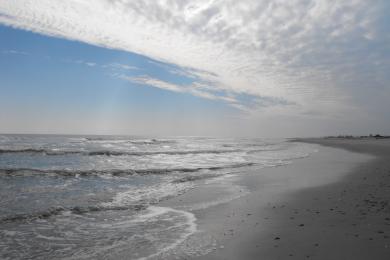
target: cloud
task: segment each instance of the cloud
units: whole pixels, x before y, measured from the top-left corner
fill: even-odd
[[[114,62],[106,64],[103,64],[101,65],[95,62],[82,60],[78,59],[77,60],[71,59],[64,59],[60,61],[64,62],[78,64],[84,65],[90,67],[97,67],[105,69],[109,69],[115,71],[124,71],[128,70],[132,71],[135,70],[139,70],[139,68],[131,65],[123,64]]]
[[[111,63],[109,64],[101,66],[104,68],[107,68],[123,70],[138,70],[139,68],[135,66],[125,64],[117,63]]]
[[[275,106],[290,106],[295,104],[282,99],[271,97],[259,96],[253,97],[249,96],[243,97],[243,96],[233,92],[231,93],[219,91],[214,88],[203,83],[195,82],[188,84],[177,84],[146,76],[135,76],[117,75],[117,77],[130,82],[138,84],[157,88],[179,93],[185,93],[202,98],[212,100],[225,102],[231,106],[243,112],[248,112],[249,114],[251,108],[263,108]]]
[[[89,61],[79,60],[67,59],[61,60],[63,62],[78,64],[84,65],[90,67],[94,67],[98,65],[97,63]]]
[[[203,88],[199,86],[199,83],[194,83],[186,85],[175,84],[147,76],[134,76],[136,77],[130,76],[120,75],[117,77],[137,84],[150,86],[170,91],[181,93],[187,93],[199,97],[211,100],[222,100],[231,103],[235,103],[239,102],[234,98],[223,95],[218,95],[209,91],[207,91]]]
[[[181,86],[163,81],[146,76],[140,77],[132,77],[121,75],[123,76],[119,76],[119,78],[130,81],[131,82],[143,85],[153,86],[154,87],[171,91],[176,92],[185,92],[185,91]]]
[[[22,55],[29,55],[27,52],[15,50],[2,50],[1,53],[3,54],[7,54]]]
[[[194,85],[185,92],[211,99],[219,99],[205,88],[212,88],[214,92],[222,91],[234,96],[247,95],[266,103],[262,97],[273,97],[272,103],[286,107],[281,100],[297,105],[295,112],[305,114],[309,110],[336,115],[348,111],[356,105],[356,101],[366,98],[373,100],[388,84],[390,34],[388,22],[389,2],[385,0],[368,1],[364,0],[339,1],[319,0],[293,0],[289,1],[271,0],[258,1],[212,0],[187,1],[177,0],[144,1],[138,0],[98,0],[94,1],[76,0],[63,1],[57,0],[1,0],[0,5],[0,23],[46,35],[81,41],[98,46],[134,52],[177,67],[170,72],[195,78],[199,83],[208,86],[203,89]],[[145,85],[158,86],[167,90],[181,92],[182,88],[176,85],[154,79],[143,79]],[[249,106],[232,102],[236,106]]]

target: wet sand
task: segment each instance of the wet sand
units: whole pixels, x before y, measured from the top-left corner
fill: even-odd
[[[289,165],[265,169],[258,172],[250,172],[234,181],[250,190],[250,193],[237,199],[211,207],[192,211],[197,219],[198,229],[209,238],[215,241],[214,247],[208,255],[189,257],[193,259],[385,259],[390,259],[390,140],[348,140],[306,139],[301,141],[319,144],[318,151],[308,158],[300,159]],[[203,200],[209,196],[211,200],[214,195],[211,187],[206,187],[194,190],[166,203],[173,206],[184,205],[199,198]]]

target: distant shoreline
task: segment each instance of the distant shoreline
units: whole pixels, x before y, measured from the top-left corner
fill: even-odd
[[[390,138],[385,137],[379,138],[373,137],[361,138],[357,137],[353,138],[343,138],[339,137],[331,138],[324,137],[320,138],[297,138],[289,140],[293,142],[298,142],[309,143],[338,148],[360,153],[371,154],[380,157],[388,157],[390,154]]]

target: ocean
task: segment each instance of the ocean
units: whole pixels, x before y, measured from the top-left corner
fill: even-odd
[[[310,155],[314,150],[312,145],[292,142],[285,139],[270,139],[182,137],[92,136],[27,135],[0,135],[0,259],[119,259],[124,255],[137,259],[173,259],[169,256],[184,243],[188,244],[199,231],[197,227],[196,211],[217,205],[244,195],[249,191],[231,181],[231,177],[243,175],[249,171],[256,171],[261,174],[261,168],[285,165]],[[162,206],[163,202],[209,183],[220,183],[225,189],[213,200],[172,207]],[[211,240],[204,245],[194,245],[192,249],[181,254],[201,254],[214,246]]]

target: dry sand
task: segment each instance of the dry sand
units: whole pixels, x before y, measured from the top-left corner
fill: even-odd
[[[249,194],[238,199],[209,208],[193,211],[198,220],[198,228],[217,241],[216,249],[201,257],[194,257],[194,259],[361,259],[390,259],[390,140],[348,140],[306,139],[301,141],[319,144],[318,152],[307,158],[296,161],[290,165],[265,169],[258,172],[247,173],[236,182],[252,190]],[[185,204],[190,201],[196,200],[197,196],[203,198],[216,196],[211,191],[213,187],[207,187],[195,190],[167,203],[173,205]]]

